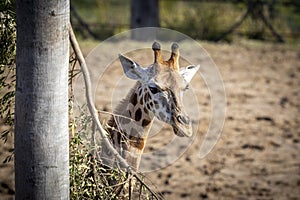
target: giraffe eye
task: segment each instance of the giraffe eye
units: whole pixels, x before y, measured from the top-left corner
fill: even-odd
[[[150,88],[151,93],[155,94],[159,92],[160,91],[157,87],[149,86],[149,90]]]

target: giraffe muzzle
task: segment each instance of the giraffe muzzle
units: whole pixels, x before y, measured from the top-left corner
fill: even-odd
[[[178,115],[174,121],[174,124],[172,125],[174,133],[178,136],[181,137],[191,137],[192,135],[192,127],[190,118],[188,116]]]
[[[182,124],[189,124],[190,122],[190,118],[187,116],[178,115],[177,117],[177,121]]]

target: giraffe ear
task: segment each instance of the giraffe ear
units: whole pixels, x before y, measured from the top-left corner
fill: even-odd
[[[199,69],[200,67],[200,65],[194,66],[195,65],[190,65],[185,68],[180,69],[179,73],[180,73],[184,80],[185,80],[186,84],[189,84],[193,77]]]
[[[123,68],[124,72],[128,78],[135,80],[138,80],[142,81],[146,79],[147,72],[146,71],[146,70],[141,67],[140,66],[139,64],[128,58],[120,54],[119,53],[119,58]]]

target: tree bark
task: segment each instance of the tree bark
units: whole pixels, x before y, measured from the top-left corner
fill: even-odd
[[[158,0],[131,0],[131,29],[146,27],[159,27],[159,4]],[[143,41],[152,40],[156,38],[156,33],[148,29],[147,31],[133,31],[132,34],[132,39]]]
[[[69,199],[69,164],[68,131],[68,71],[69,49],[69,37],[68,33],[69,21],[69,0],[36,0],[32,1],[24,0],[17,0],[17,45],[16,94],[15,117],[15,187],[16,191],[15,196],[16,199]]]

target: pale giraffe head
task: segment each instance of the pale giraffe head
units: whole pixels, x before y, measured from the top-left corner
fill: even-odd
[[[134,61],[122,55],[118,55],[124,70],[127,77],[139,81],[141,84],[138,94],[138,99],[143,100],[142,104],[147,111],[158,119],[171,125],[175,134],[182,137],[184,136],[189,137],[192,135],[192,128],[191,121],[184,109],[182,101],[183,93],[188,87],[188,85],[200,66],[195,66],[191,65],[181,69],[179,67],[179,47],[177,43],[173,43],[171,47],[172,51],[170,59],[166,61],[162,59],[160,44],[155,41],[152,46],[154,53],[154,63],[145,68],[142,67]]]

